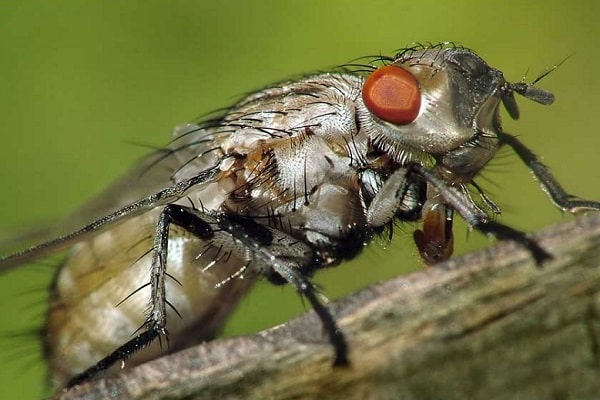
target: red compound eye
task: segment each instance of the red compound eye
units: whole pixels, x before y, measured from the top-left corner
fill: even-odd
[[[421,98],[417,80],[411,73],[400,67],[392,65],[388,65],[377,69],[367,78],[364,84],[362,92],[363,101],[368,109],[377,117],[388,122],[400,125],[405,125],[411,123],[418,115],[421,103]]]

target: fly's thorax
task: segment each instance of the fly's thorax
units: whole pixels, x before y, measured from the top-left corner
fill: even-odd
[[[236,104],[220,118],[201,124],[189,124],[177,129],[174,140],[168,150],[181,162],[181,166],[173,175],[173,181],[180,181],[209,168],[217,167],[221,170],[220,174],[193,194],[192,200],[199,200],[207,210],[228,210],[248,214],[250,209],[266,213],[266,205],[273,209],[286,204],[291,209],[297,209],[325,182],[340,178],[339,186],[346,186],[348,180],[356,182],[353,169],[364,159],[368,149],[368,137],[358,132],[355,99],[360,96],[362,78],[351,74],[327,74],[306,77],[298,81],[284,82],[251,95]],[[227,196],[233,201],[224,207]]]
[[[216,131],[228,129],[231,133],[228,139],[223,143],[222,148],[226,154],[238,153],[245,154],[253,150],[262,143],[269,143],[280,139],[297,138],[308,133],[342,145],[347,144],[357,132],[355,113],[355,99],[360,96],[362,78],[351,74],[335,74],[328,73],[306,77],[298,81],[282,83],[249,96],[233,107],[222,119]]]
[[[212,155],[219,155],[222,159],[213,161],[221,170],[217,178],[188,195],[208,209],[252,217],[265,224],[319,247],[336,246],[353,231],[366,228],[364,205],[360,198],[358,171],[366,162],[370,139],[357,127],[356,100],[360,95],[362,78],[351,74],[322,74],[308,77],[298,81],[283,83],[256,93],[239,102],[220,119],[198,129],[193,140],[185,132],[179,135],[180,139],[194,142]],[[192,167],[184,164],[177,176],[189,176]],[[223,131],[229,134],[225,137],[220,136]]]
[[[76,244],[58,273],[51,291],[46,329],[45,348],[51,367],[53,381],[60,387],[73,376],[89,367],[130,339],[132,334],[144,324],[150,296],[149,278],[151,269],[153,238],[160,208],[122,222],[99,234]],[[166,283],[166,290],[169,302],[181,316],[168,308],[170,351],[209,339],[218,331],[238,301],[254,281],[254,276],[249,273],[242,279],[230,279],[245,266],[248,261],[235,256],[219,257],[218,247],[204,241],[177,227],[172,227],[169,237],[168,269],[169,277]],[[132,366],[156,357],[165,351],[158,346],[153,346],[135,354],[125,365]]]
[[[250,216],[265,224],[282,231],[312,245],[316,249],[321,250],[321,257],[326,263],[338,253],[347,251],[343,242],[356,231],[367,231],[364,205],[359,194],[359,182],[357,169],[353,164],[353,159],[347,147],[341,147],[338,143],[311,132],[305,132],[300,135],[262,142],[260,147],[255,149],[238,160],[231,168],[231,174],[234,178],[236,189],[231,192],[229,198],[224,205],[228,213]]]

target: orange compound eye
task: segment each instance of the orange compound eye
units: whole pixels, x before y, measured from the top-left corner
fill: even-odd
[[[383,120],[392,123],[400,125],[405,125],[411,123],[418,115],[421,104],[421,97],[420,92],[416,78],[408,71],[400,67],[393,65],[389,65],[377,69],[367,77],[362,90],[362,97],[366,106],[374,115]]]

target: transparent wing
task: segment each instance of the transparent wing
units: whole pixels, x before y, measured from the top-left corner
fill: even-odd
[[[58,228],[53,231],[54,235],[61,235],[79,228],[116,211],[139,200],[184,181],[190,179],[206,170],[213,168],[222,159],[222,153],[214,151],[230,132],[224,135],[210,128],[210,122],[203,124],[187,124],[176,128],[173,134],[174,139],[166,148],[156,151],[142,159],[138,164],[64,220],[59,223]]]
[[[17,243],[29,242],[33,239],[40,244],[0,257],[0,270],[4,270],[45,256],[64,249],[81,238],[123,219],[138,215],[155,207],[174,202],[181,198],[194,186],[202,184],[215,178],[219,171],[217,167],[223,153],[213,152],[216,136],[199,125],[187,125],[176,130],[176,138],[168,148],[152,153],[124,175],[72,214],[49,229],[43,229],[28,235],[22,235],[19,242],[13,239],[0,245],[0,252],[5,254]]]
[[[6,254],[37,243],[42,243],[57,237],[63,236],[79,229],[136,201],[147,197],[154,193],[173,185],[171,181],[172,172],[177,168],[177,162],[175,158],[165,152],[156,152],[142,159],[140,163],[112,184],[65,218],[56,223],[24,231],[18,235],[0,240],[0,254]]]
[[[117,210],[160,191],[173,185],[172,177],[173,173],[179,166],[177,159],[166,151],[157,151],[145,157],[135,166],[110,185],[69,215],[54,228],[52,235],[61,235],[73,231]]]

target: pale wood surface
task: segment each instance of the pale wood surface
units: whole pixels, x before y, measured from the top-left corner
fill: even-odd
[[[547,229],[535,235],[556,258],[541,268],[535,265],[527,253],[513,243],[504,242],[479,252],[368,288],[329,305],[349,341],[352,365],[347,368],[331,368],[332,351],[323,335],[320,323],[312,312],[279,327],[251,336],[216,341],[156,360],[114,377],[93,381],[62,394],[61,399],[340,399],[487,399],[600,399],[600,213],[591,213],[583,218]]]

